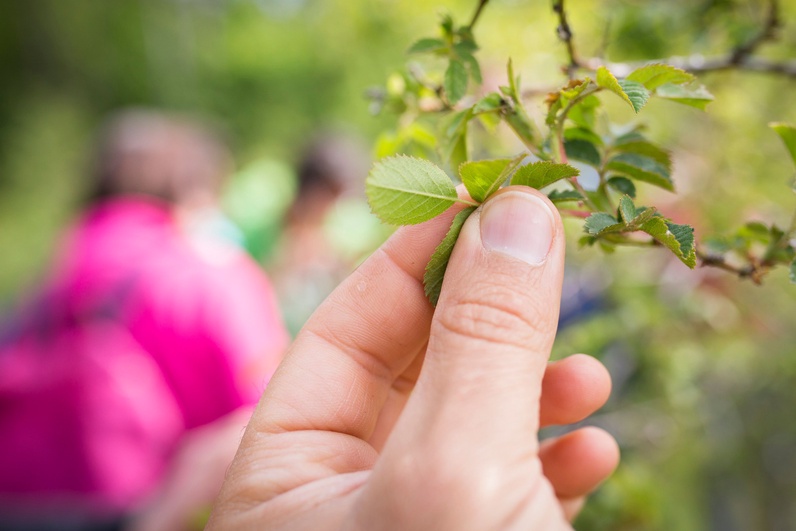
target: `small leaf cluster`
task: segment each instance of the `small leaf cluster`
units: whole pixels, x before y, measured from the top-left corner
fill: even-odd
[[[476,84],[482,84],[482,76],[480,66],[473,54],[478,50],[470,26],[465,25],[457,27],[450,15],[444,15],[440,24],[441,38],[423,38],[414,43],[408,50],[409,54],[420,53],[426,53],[447,59],[447,66],[444,74],[443,91],[439,94],[446,99],[448,104],[453,105],[463,98],[467,91],[469,78]]]
[[[478,205],[486,201],[505,184],[530,186],[539,189],[561,180],[576,177],[579,170],[568,165],[542,161],[521,165],[526,157],[524,153],[514,158],[465,162],[459,168],[459,175],[471,199],[463,199],[459,197],[453,182],[444,171],[429,161],[405,156],[388,157],[375,164],[366,181],[366,190],[373,212],[386,223],[402,225],[416,224],[429,220],[446,210],[456,202],[463,203],[468,206],[456,215],[447,234],[432,256],[424,277],[425,291],[433,305],[437,302],[448,261],[459,233],[466,220]]]
[[[586,220],[581,245],[596,246],[610,252],[620,245],[664,246],[688,267],[694,268],[699,260],[754,279],[775,265],[789,260],[796,279],[796,264],[789,255],[794,229],[778,231],[768,226],[770,252],[765,251],[741,269],[731,266],[724,255],[718,255],[716,239],[712,251],[699,251],[693,228],[664,217],[654,206],[636,206],[639,186],[651,186],[670,192],[676,191],[671,153],[645,136],[642,125],[612,127],[606,119],[601,94],[619,98],[637,115],[653,97],[703,110],[714,98],[691,73],[667,64],[653,63],[636,68],[625,77],[617,77],[607,66],[599,66],[587,76],[570,79],[538,104],[546,108],[544,125],[537,124],[526,110],[527,97],[509,59],[506,84],[486,94],[474,90],[481,82],[481,70],[474,53],[479,49],[470,25],[457,26],[448,15],[440,22],[441,37],[420,39],[408,50],[412,54],[427,54],[447,61],[441,82],[433,83],[417,64],[392,77],[392,109],[402,116],[397,130],[383,134],[377,144],[377,156],[386,158],[375,165],[366,182],[371,209],[385,222],[396,224],[419,223],[440,213],[459,201],[469,206],[456,219],[427,270],[426,287],[430,298],[435,303],[447,259],[468,213],[507,182],[543,189],[562,214]],[[501,124],[509,129],[527,149],[517,157],[472,161],[469,143],[474,127],[493,132]],[[778,133],[796,162],[796,130],[786,124],[771,124]],[[421,159],[435,160],[461,179],[473,201],[459,199],[453,183],[439,166]],[[596,187],[585,188],[579,179],[579,170],[569,163],[590,167],[599,178]],[[749,255],[743,248],[724,245],[725,252]],[[400,153],[421,157],[388,157]],[[536,162],[522,165],[527,156]]]

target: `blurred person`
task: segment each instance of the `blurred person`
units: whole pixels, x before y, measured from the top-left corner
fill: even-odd
[[[105,529],[176,530],[197,527],[216,494],[254,404],[276,368],[288,340],[268,278],[234,243],[239,237],[234,227],[221,215],[216,203],[221,180],[231,170],[231,157],[218,137],[198,122],[149,110],[132,110],[112,118],[104,129],[96,161],[94,190],[85,212],[67,235],[43,287],[0,329],[0,528],[12,530],[60,530]]]
[[[557,328],[564,264],[564,235],[558,211],[544,194],[526,187],[515,186],[499,191],[466,220],[452,254],[437,307],[433,308],[425,295],[422,281],[426,264],[449,227],[456,208],[423,224],[401,228],[320,305],[294,342],[251,419],[206,529],[418,530],[451,531],[518,530],[558,531],[570,528],[587,495],[613,471],[619,459],[617,443],[607,432],[590,426],[539,442],[539,430],[547,426],[578,422],[603,406],[610,393],[610,375],[596,359],[581,354],[548,363]]]
[[[289,331],[295,335],[317,307],[350,272],[365,255],[377,247],[386,237],[385,227],[372,215],[363,195],[365,177],[371,164],[367,150],[357,137],[340,131],[329,131],[318,134],[306,147],[298,164],[296,196],[285,216],[282,236],[271,271]]]

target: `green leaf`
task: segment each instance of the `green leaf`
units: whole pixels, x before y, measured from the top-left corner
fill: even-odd
[[[587,218],[584,225],[584,230],[589,234],[595,236],[608,232],[616,232],[620,231],[624,228],[624,224],[609,214],[602,212],[596,212]]]
[[[602,138],[590,128],[580,127],[572,127],[565,129],[564,134],[565,140],[584,140],[596,146],[601,146],[604,144]]]
[[[630,105],[637,114],[649,98],[649,93],[645,87],[640,83],[632,81],[624,80],[620,83],[607,68],[602,66],[598,68],[596,79],[598,86],[606,89],[618,95]]]
[[[635,219],[636,215],[636,208],[632,200],[629,196],[625,195],[620,198],[619,206],[618,210],[621,218],[625,224],[630,224]]]
[[[467,88],[468,76],[465,63],[458,59],[451,59],[445,73],[443,85],[448,100],[451,104],[455,104],[465,95]]]
[[[796,260],[795,260],[790,264],[789,273],[789,277],[791,282],[795,284],[796,284]]]
[[[650,93],[642,84],[624,79],[626,80],[619,80],[618,82],[622,89],[629,99],[634,110],[637,114],[642,109],[649,99]]]
[[[598,148],[592,143],[586,140],[576,139],[565,140],[564,145],[565,151],[568,159],[577,160],[588,164],[595,167],[599,167],[602,159]]]
[[[709,93],[705,87],[701,85],[677,85],[669,83],[662,85],[655,90],[655,96],[659,97],[704,110],[709,103],[714,99],[713,95]]]
[[[579,174],[579,170],[567,164],[560,164],[547,161],[541,161],[525,165],[519,168],[515,173],[511,180],[511,185],[522,185],[529,186],[533,188],[540,189],[562,179],[575,177]]]
[[[607,180],[607,184],[615,190],[619,192],[627,195],[632,198],[636,198],[636,190],[635,186],[632,181],[624,177],[612,177]]]
[[[554,203],[581,201],[585,198],[577,191],[575,190],[561,190],[563,191],[554,190],[548,194],[548,198]]]
[[[670,172],[668,168],[657,161],[648,157],[634,153],[621,153],[610,160],[606,165],[606,169],[620,174],[626,177],[649,183],[670,191],[674,191],[674,186],[670,176]]]
[[[670,83],[676,85],[695,81],[695,76],[678,68],[665,64],[650,64],[641,67],[633,71],[626,79],[632,81],[640,83],[651,91],[664,84]]]
[[[506,171],[512,161],[511,159],[497,159],[493,160],[487,160],[466,162],[461,165],[459,169],[459,173],[463,182],[471,197],[479,203],[484,201],[502,185],[506,181],[508,174]]]
[[[641,230],[647,233],[664,246],[671,250],[684,264],[693,269],[696,264],[696,257],[694,243],[694,229],[687,225],[678,225],[665,220],[660,217],[654,217],[641,226]]]
[[[596,121],[596,110],[600,105],[601,103],[597,95],[591,94],[582,99],[581,101],[570,110],[568,117],[570,121],[581,127],[588,128],[594,128]]]
[[[642,139],[628,140],[620,142],[613,146],[613,151],[624,153],[632,153],[652,159],[663,166],[670,176],[672,168],[671,152],[651,143],[640,137]]]
[[[446,140],[442,152],[443,160],[450,162],[451,168],[455,170],[464,162],[468,159],[467,134],[469,121],[473,115],[472,108],[467,108],[452,115],[444,128],[444,136]]]
[[[471,54],[467,54],[465,55],[460,55],[462,61],[466,64],[469,69],[470,76],[471,76],[474,82],[480,85],[483,81],[480,66],[478,60]]]
[[[408,49],[407,53],[424,53],[441,51],[447,49],[447,44],[442,39],[432,38],[424,38],[417,41]]]
[[[436,306],[439,298],[446,268],[456,242],[463,226],[468,217],[475,211],[475,207],[467,207],[456,215],[448,232],[442,241],[435,250],[429,262],[426,267],[424,277],[425,293],[432,305]]]
[[[781,138],[789,152],[795,164],[796,162],[796,127],[790,124],[780,122],[776,123],[772,122],[769,125]]]
[[[473,113],[476,114],[486,113],[499,111],[505,107],[505,103],[500,94],[494,92],[485,96],[478,101],[473,108]]]
[[[458,199],[455,187],[445,172],[429,161],[403,156],[389,157],[376,163],[366,179],[366,193],[372,210],[383,222],[400,225],[415,224],[428,220],[445,211]]]

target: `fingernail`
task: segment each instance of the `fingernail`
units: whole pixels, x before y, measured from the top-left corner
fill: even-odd
[[[484,205],[480,218],[481,236],[484,247],[488,250],[500,252],[522,260],[532,265],[542,264],[549,253],[553,237],[553,218],[548,206],[539,198],[531,194],[518,191],[508,191],[493,198]]]

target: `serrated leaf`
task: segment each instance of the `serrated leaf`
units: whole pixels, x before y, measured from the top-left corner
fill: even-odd
[[[796,260],[795,260],[790,264],[789,273],[789,277],[791,282],[795,284],[796,284]]]
[[[512,159],[496,159],[492,160],[472,161],[463,163],[459,168],[459,174],[468,192],[472,198],[480,203],[484,201],[502,185],[506,180],[508,175],[505,171],[511,163]]]
[[[695,76],[678,68],[665,64],[651,64],[640,67],[634,71],[625,79],[643,84],[647,89],[651,91],[664,84],[670,83],[675,85],[692,82],[696,79]]]
[[[701,85],[677,85],[669,83],[662,85],[655,90],[655,96],[666,99],[703,110],[714,99],[713,95],[709,93],[705,87]]]
[[[589,141],[580,139],[573,139],[571,140],[565,140],[564,145],[565,151],[568,159],[584,162],[595,167],[599,167],[602,159],[599,151],[597,147]]]
[[[429,262],[426,267],[424,277],[424,285],[425,293],[432,305],[436,306],[440,295],[441,289],[448,263],[456,242],[463,226],[469,216],[475,211],[475,207],[467,207],[456,215],[453,220],[450,228],[445,237],[435,250]]]
[[[687,225],[678,225],[667,221],[660,217],[654,217],[641,226],[641,230],[647,233],[664,246],[673,252],[684,264],[693,269],[696,264],[696,257],[694,243],[694,229]]]
[[[478,101],[473,108],[473,113],[475,114],[488,113],[498,111],[504,108],[505,104],[500,94],[493,92],[485,96]]]
[[[584,231],[591,235],[595,236],[610,232],[616,232],[620,231],[624,228],[624,224],[609,214],[602,212],[596,212],[587,218],[584,225]]]
[[[635,186],[632,181],[624,177],[612,177],[607,180],[607,184],[612,188],[616,190],[621,193],[625,194],[632,198],[636,198],[636,190]]]
[[[540,189],[562,179],[575,177],[579,175],[579,170],[567,164],[560,164],[547,161],[539,161],[521,167],[516,171],[511,180],[511,185],[522,185],[529,186],[533,188]]]
[[[415,42],[406,52],[411,54],[416,53],[424,53],[441,51],[447,49],[447,44],[442,39],[432,38],[424,38]]]
[[[668,168],[651,158],[634,153],[621,153],[610,160],[606,165],[606,169],[620,174],[629,178],[649,183],[670,191],[674,191],[674,186],[670,176],[670,172]]]
[[[465,63],[458,59],[451,59],[445,73],[443,85],[447,99],[451,104],[455,104],[465,95],[467,88],[468,76]]]
[[[670,176],[672,169],[672,161],[670,152],[644,139],[639,135],[638,139],[619,142],[612,147],[614,151],[622,153],[633,153],[650,158],[662,165]]]
[[[455,187],[445,172],[434,164],[426,160],[403,156],[388,157],[375,164],[366,180],[366,193],[372,210],[383,222],[400,225],[416,224],[426,221],[447,210],[458,198]]]
[[[629,196],[625,195],[620,198],[618,210],[621,218],[626,225],[632,223],[636,216],[636,208],[632,200]]]
[[[796,127],[790,124],[780,122],[778,123],[770,123],[769,126],[780,136],[791,156],[794,163],[796,163]]]
[[[581,201],[584,199],[582,195],[575,190],[561,190],[563,191],[554,190],[548,194],[548,198],[549,198],[551,202],[556,203],[566,202]]]
[[[620,83],[609,70],[602,65],[597,71],[596,79],[598,86],[606,89],[616,94],[624,100],[638,113],[647,101],[649,97],[649,92],[641,83],[625,80]]]
[[[629,99],[634,110],[637,113],[643,108],[649,99],[651,93],[640,83],[624,79],[618,81],[618,82],[622,89]]]

